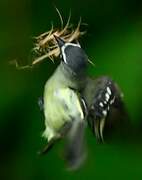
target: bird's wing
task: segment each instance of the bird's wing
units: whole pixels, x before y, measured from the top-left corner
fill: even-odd
[[[108,77],[104,76],[105,77],[101,77],[95,80],[95,84],[94,95],[92,100],[92,104],[89,111],[89,116],[88,121],[91,128],[94,133],[95,133],[97,140],[101,141],[105,140],[104,139],[103,133],[106,122],[107,121],[105,120],[109,121],[109,119],[107,120],[108,116],[110,113],[112,108],[114,108],[114,107],[118,109],[120,108],[120,104],[122,103],[122,94],[121,92],[115,83]],[[119,103],[119,107],[118,105]]]

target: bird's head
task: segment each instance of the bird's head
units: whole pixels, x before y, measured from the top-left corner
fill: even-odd
[[[66,42],[62,39],[54,35],[55,38],[60,49],[60,54],[62,58],[62,60],[71,70],[77,74],[81,73],[85,71],[87,66],[88,58],[86,54],[82,48],[81,48],[80,44],[70,43]]]

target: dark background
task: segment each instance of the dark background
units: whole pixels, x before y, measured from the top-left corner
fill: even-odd
[[[95,67],[90,66],[89,73],[94,76],[103,75],[110,75],[119,85],[124,93],[124,98],[133,126],[138,128],[141,132],[142,118],[141,108],[142,98],[142,37],[142,2],[135,0],[96,0],[92,1],[63,0],[54,1],[42,0],[1,0],[0,3],[0,180],[25,180],[68,179],[110,179],[126,179],[130,180],[138,179],[142,179],[142,137],[133,138],[128,143],[124,143],[123,138],[119,142],[115,141],[112,143],[102,145],[98,145],[95,139],[89,130],[86,131],[86,138],[88,150],[88,158],[83,167],[78,172],[67,172],[62,157],[63,148],[61,142],[46,156],[40,157],[35,153],[43,146],[43,141],[41,135],[44,128],[43,115],[39,110],[37,103],[38,97],[42,95],[45,82],[49,77],[56,67],[57,63],[54,64],[48,60],[31,70],[17,71],[15,67],[9,65],[9,61],[18,58],[21,64],[27,64],[30,60],[30,53],[32,46],[32,37],[49,30],[53,21],[57,28],[59,24],[59,19],[54,7],[55,4],[60,11],[64,19],[67,20],[70,9],[72,13],[72,23],[76,25],[81,15],[83,22],[88,23],[87,30],[87,34],[81,39],[81,45],[86,51],[91,60],[95,63]]]

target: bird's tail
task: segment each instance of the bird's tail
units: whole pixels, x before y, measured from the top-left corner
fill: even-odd
[[[83,121],[74,121],[72,126],[69,132],[67,137],[68,137],[67,145],[65,151],[65,158],[67,162],[68,168],[70,170],[75,170],[79,168],[83,162],[85,158],[86,153],[85,152],[84,136],[85,122]]]

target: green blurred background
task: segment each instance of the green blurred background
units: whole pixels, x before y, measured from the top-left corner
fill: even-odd
[[[61,142],[46,156],[42,157],[38,157],[36,153],[42,146],[44,142],[41,138],[41,134],[44,128],[43,115],[39,110],[37,103],[38,97],[42,95],[44,84],[56,67],[57,63],[54,64],[48,60],[30,70],[17,71],[14,66],[9,66],[9,61],[18,58],[21,64],[27,64],[30,60],[30,51],[32,47],[32,37],[37,35],[50,29],[52,21],[57,26],[59,26],[59,19],[54,7],[55,4],[57,6],[65,20],[67,20],[70,8],[72,13],[72,23],[76,25],[81,15],[83,22],[88,23],[87,30],[87,34],[82,38],[81,43],[91,60],[95,63],[95,67],[90,66],[89,73],[94,76],[103,75],[110,75],[120,86],[124,93],[124,97],[131,121],[134,127],[141,131],[142,125],[142,114],[141,109],[142,95],[141,91],[142,87],[142,3],[137,0],[90,0],[86,1],[64,0],[0,0],[0,7],[0,84],[1,82],[0,90],[0,180],[18,180],[77,179],[95,179],[99,180],[104,179],[120,179],[137,180],[142,179],[142,136],[133,138],[127,143],[122,139],[118,142],[114,140],[112,143],[101,145],[97,144],[92,134],[88,129],[86,132],[86,137],[88,153],[88,157],[82,168],[76,172],[67,172],[62,158],[63,148]]]

